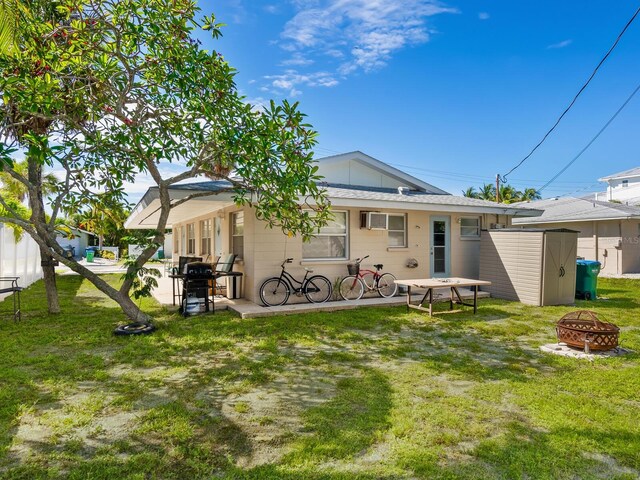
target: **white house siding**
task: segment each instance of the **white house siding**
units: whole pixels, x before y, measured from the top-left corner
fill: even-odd
[[[625,185],[623,182],[623,178],[609,180],[606,193],[604,194],[599,194],[597,199],[605,201],[617,200],[623,203],[629,202],[629,204],[635,205],[640,202],[640,177],[630,177],[626,179],[628,183]]]
[[[602,265],[601,272],[605,274],[614,275],[625,273],[640,273],[640,221],[632,219],[628,220],[614,220],[558,223],[535,224],[535,228],[546,228],[550,229],[565,228],[578,231],[578,246],[577,255],[586,259],[599,261]]]
[[[450,215],[451,275],[478,279],[480,240],[460,239],[460,228],[458,218],[475,216],[471,214],[455,214],[438,212],[406,211],[399,209],[387,209],[382,212],[407,214],[407,246],[403,248],[388,247],[388,231],[360,229],[360,211],[366,208],[344,208],[334,207],[336,211],[348,211],[349,219],[348,255],[350,259],[371,255],[363,264],[363,268],[372,268],[373,263],[382,263],[385,271],[392,272],[398,279],[430,276],[429,252],[430,248],[430,216]],[[304,277],[304,267],[313,268],[314,273],[326,275],[332,282],[347,275],[346,260],[302,260],[302,241],[300,237],[286,237],[280,228],[269,229],[265,223],[256,219],[253,211],[247,207],[244,211],[244,258],[233,269],[243,272],[243,297],[259,303],[258,288],[265,279],[280,273],[280,263],[286,258],[294,258],[294,263],[287,265],[287,270],[297,278]],[[222,230],[222,253],[229,253],[231,248],[229,228],[231,213],[240,209],[231,207],[173,225],[174,231],[191,223],[196,224],[196,255],[200,255],[200,220],[224,216],[221,220]],[[419,265],[416,269],[405,266],[410,258],[415,258]],[[186,245],[182,245],[173,260],[177,261],[177,255],[186,255]],[[484,221],[496,221],[494,215],[485,215]],[[293,302],[297,299],[293,297],[289,300]]]
[[[34,240],[28,235],[24,234],[21,240],[17,243],[15,242],[14,231],[0,222],[0,276],[20,276],[19,285],[24,288],[43,277],[40,262],[40,255],[38,246]],[[4,297],[0,294],[0,300]]]

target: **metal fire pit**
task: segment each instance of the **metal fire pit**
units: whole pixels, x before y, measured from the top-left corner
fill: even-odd
[[[558,322],[556,328],[557,336],[559,342],[563,342],[572,347],[583,349],[588,353],[591,350],[606,351],[618,347],[619,329],[615,324],[601,322],[594,312],[585,310],[571,312],[563,316]]]

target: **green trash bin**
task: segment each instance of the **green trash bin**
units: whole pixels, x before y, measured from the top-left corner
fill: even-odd
[[[93,250],[87,250],[86,253],[86,259],[87,263],[93,263],[94,259],[95,251]]]
[[[601,268],[600,262],[587,260],[577,260],[576,279],[576,298],[579,298],[587,300],[595,300],[597,295],[597,278]]]
[[[159,248],[157,252],[157,256],[158,260],[163,260],[165,258],[164,254],[164,250],[161,246],[161,248]]]

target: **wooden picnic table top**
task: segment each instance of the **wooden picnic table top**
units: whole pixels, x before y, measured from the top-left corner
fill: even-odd
[[[413,279],[394,280],[396,284],[419,288],[428,288],[426,289],[461,287],[484,286],[491,285],[490,281],[471,279],[456,277],[450,277],[448,278]]]

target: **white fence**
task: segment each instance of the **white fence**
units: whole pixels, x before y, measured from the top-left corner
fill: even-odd
[[[25,287],[42,278],[42,272],[39,248],[37,244],[29,235],[25,233],[20,241],[16,244],[13,230],[0,222],[0,277],[5,276],[15,276],[20,277],[18,283],[20,287]],[[0,294],[0,300],[5,298]]]

